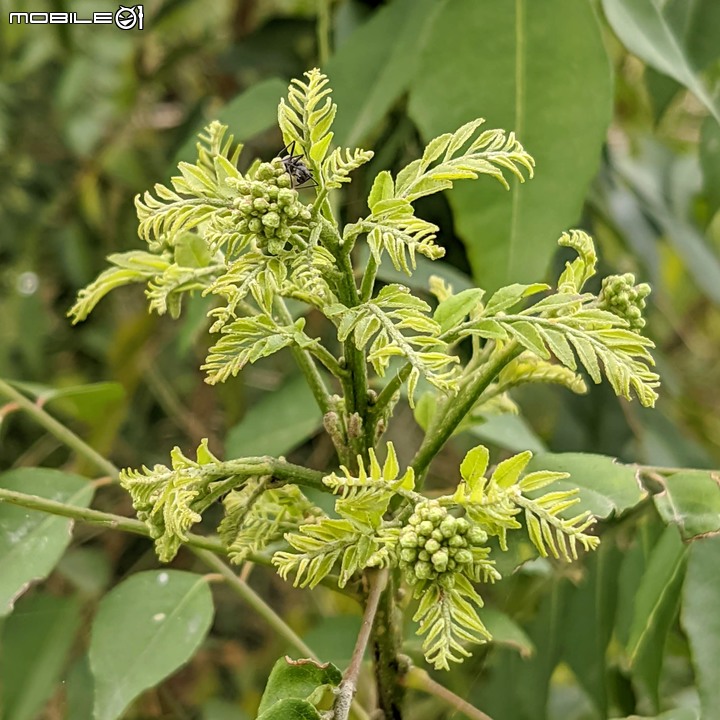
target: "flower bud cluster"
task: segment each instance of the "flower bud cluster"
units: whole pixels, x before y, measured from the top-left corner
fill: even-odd
[[[435,500],[426,500],[419,503],[408,520],[408,524],[401,529],[399,538],[400,554],[400,566],[408,583],[413,584],[425,580],[437,580],[441,586],[450,589],[454,584],[454,574],[473,563],[474,558],[472,549],[483,545],[487,540],[487,534],[478,526],[463,518],[457,518],[453,516]]]
[[[297,191],[293,189],[291,176],[286,172],[281,159],[277,158],[271,162],[259,164],[254,179],[245,178],[233,183],[241,196],[235,200],[235,206],[242,216],[237,226],[239,233],[251,235],[262,249],[273,255],[277,255],[284,250],[287,242],[292,242],[294,234],[306,234],[311,215],[310,208],[299,201]]]
[[[628,321],[631,330],[641,331],[645,324],[643,313],[646,304],[645,299],[650,294],[651,288],[646,282],[635,286],[635,276],[630,272],[622,275],[612,275],[604,278],[601,292],[599,296],[599,307],[612,313]]]

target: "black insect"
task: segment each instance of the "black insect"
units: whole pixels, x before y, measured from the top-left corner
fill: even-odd
[[[291,177],[294,187],[299,187],[304,185],[312,180],[312,186],[317,186],[317,182],[314,179],[311,172],[304,163],[302,154],[294,154],[296,141],[292,141],[290,144],[285,146],[281,152],[281,157],[285,170]]]

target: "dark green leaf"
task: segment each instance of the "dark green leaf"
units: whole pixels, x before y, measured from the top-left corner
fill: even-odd
[[[12,611],[14,602],[27,588],[32,581],[44,578],[50,573],[62,556],[71,539],[72,520],[0,502],[0,617]],[[81,477],[51,469],[37,468],[21,468],[0,475],[0,487],[84,507],[89,505],[94,491],[87,480]]]
[[[677,525],[683,538],[687,540],[696,536],[720,531],[720,478],[717,473],[697,470],[698,471],[682,471],[661,479],[666,490],[653,496],[656,507],[666,523],[672,523]]]
[[[538,164],[536,178],[522,186],[514,179],[509,192],[487,179],[459,182],[449,195],[458,233],[465,244],[476,281],[489,292],[511,282],[527,282],[543,277],[561,232],[578,221],[588,186],[597,169],[612,107],[611,72],[591,4],[574,0],[545,0],[541,2],[498,3],[491,0],[455,0],[444,4],[429,36],[411,92],[410,110],[426,141],[480,116],[488,119],[487,127],[511,129]]]
[[[196,574],[174,570],[140,572],[121,583],[102,599],[93,623],[89,653],[96,686],[94,711],[96,720],[116,720],[142,691],[159,683],[189,660],[205,638],[213,618],[212,598],[206,579]]]
[[[286,656],[276,662],[270,675],[258,710],[260,715],[274,706],[281,701],[293,699],[306,701],[317,696],[318,689],[324,686],[337,686],[342,679],[342,675],[338,668],[330,663],[321,664],[311,659],[292,660]]]
[[[339,107],[333,128],[337,145],[352,147],[363,141],[405,91],[417,68],[418,49],[426,40],[428,26],[438,9],[438,3],[428,0],[398,0],[374,13],[371,19],[355,31],[340,47],[327,64],[327,72],[334,90],[334,99]]]
[[[321,425],[322,415],[312,394],[302,377],[295,377],[277,391],[269,393],[250,408],[242,421],[229,430],[226,441],[226,450],[228,457],[258,456],[266,454],[276,456],[286,454],[312,436]]]
[[[598,518],[606,518],[612,515],[618,515],[635,506],[645,498],[647,493],[639,484],[634,466],[619,464],[615,459],[601,455],[578,453],[564,453],[562,454],[543,454],[535,456],[528,467],[528,471],[545,470],[568,472],[571,476],[566,480],[559,480],[553,483],[553,490],[560,491],[578,487],[580,502],[572,508],[573,514],[588,510]]]
[[[709,203],[711,213],[716,212],[720,207],[720,125],[708,117],[703,124],[700,142],[700,158],[704,179],[704,190]]]
[[[718,678],[717,669],[720,665],[720,597],[720,537],[709,537],[694,542],[690,548],[687,574],[683,591],[683,601],[681,619],[689,640],[696,679],[700,695],[703,718],[712,718],[720,707],[720,684]]]
[[[714,97],[711,89],[702,77],[700,72],[711,57],[717,57],[720,38],[720,21],[715,0],[703,0],[692,2],[685,0],[672,0],[663,3],[646,0],[602,0],[605,14],[613,29],[628,49],[657,70],[674,78],[694,93],[720,123],[720,102]],[[715,47],[708,50],[704,42],[700,50],[694,50],[698,33],[710,44],[714,37]]]
[[[4,623],[0,637],[0,677],[2,681],[2,720],[35,720],[46,702],[51,696],[59,679],[80,623],[80,603],[73,598],[58,598],[47,595],[36,594],[19,601],[15,612]]]
[[[656,709],[659,703],[658,684],[663,662],[665,643],[678,609],[687,556],[687,548],[683,543],[676,528],[669,526],[665,530],[650,555],[649,562],[635,597],[633,620],[630,629],[630,636],[626,648],[632,672],[648,693]]]
[[[304,700],[294,699],[286,699],[278,702],[264,712],[257,716],[257,720],[321,720],[321,716],[315,707],[310,703]]]

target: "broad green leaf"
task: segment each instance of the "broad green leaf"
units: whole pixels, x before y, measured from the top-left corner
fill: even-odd
[[[704,191],[710,205],[711,214],[720,209],[720,125],[708,117],[703,124],[699,150],[700,154],[700,160],[704,178]]]
[[[339,667],[345,667],[349,664],[352,654],[361,626],[361,619],[358,615],[327,615],[320,618],[317,623],[302,636],[304,640],[315,652],[319,656]]]
[[[206,579],[196,574],[174,570],[139,572],[120,584],[102,599],[92,626],[89,654],[96,685],[94,712],[94,720],[114,720],[120,717],[131,702],[143,691],[158,684],[188,661],[205,638],[213,618],[212,597]]]
[[[418,49],[426,40],[428,28],[440,5],[432,0],[397,0],[373,14],[370,20],[355,31],[338,49],[330,59],[326,70],[333,87],[333,97],[339,108],[333,127],[336,145],[352,147],[363,142],[392,106],[407,89],[417,67]]]
[[[626,650],[633,675],[644,686],[656,708],[659,703],[658,686],[663,660],[665,643],[678,609],[687,556],[687,548],[683,543],[676,528],[668,526],[651,552],[648,565],[635,596],[634,614]]]
[[[530,450],[534,453],[543,453],[547,451],[547,447],[524,418],[519,415],[504,414],[504,415],[488,415],[484,422],[473,425],[467,429],[472,435],[486,442],[492,443],[511,451],[518,452]]]
[[[535,646],[521,626],[506,613],[490,608],[486,608],[481,611],[481,619],[492,637],[490,642],[496,645],[500,645],[514,649],[524,658],[530,658],[535,653]]]
[[[0,501],[0,618],[12,611],[15,600],[25,591],[32,581],[45,578],[59,561],[70,542],[73,520],[23,508]],[[22,468],[0,474],[0,487],[86,508],[92,499],[93,489],[85,478],[53,469],[37,468]]]
[[[309,701],[294,699],[283,699],[257,716],[257,720],[321,720],[321,715],[317,710]]]
[[[573,515],[587,510],[599,518],[606,518],[612,515],[618,515],[635,506],[645,498],[648,493],[640,486],[634,467],[618,463],[615,459],[601,455],[577,453],[548,454],[535,455],[528,467],[528,472],[539,470],[549,470],[570,473],[568,480],[559,480],[553,483],[553,491],[563,491],[578,487],[580,502],[572,507]]]
[[[712,718],[716,714],[720,704],[720,686],[717,669],[720,664],[720,591],[720,537],[715,536],[701,539],[693,543],[690,549],[687,571],[683,592],[683,601],[681,613],[681,620],[689,641],[702,708],[702,717]]]
[[[716,304],[720,304],[720,259],[691,218],[692,208],[695,193],[700,190],[701,176],[697,160],[694,156],[674,154],[658,143],[648,139],[638,144],[638,150],[633,156],[616,151],[612,156],[613,164],[618,170],[620,175],[632,188],[644,213],[661,229],[662,233],[680,256],[699,288]]]
[[[663,478],[664,491],[653,496],[656,507],[665,522],[677,525],[683,538],[687,540],[697,536],[709,533],[716,533],[720,531],[720,477],[716,472],[697,470],[693,471],[682,471]]]
[[[243,420],[229,430],[226,441],[226,452],[229,457],[258,456],[266,454],[276,456],[288,453],[313,435],[321,425],[322,415],[312,394],[302,377],[295,377],[278,390],[267,394],[249,409]]]
[[[338,668],[330,663],[321,664],[311,659],[292,660],[286,656],[276,662],[270,674],[259,708],[260,715],[271,708],[277,703],[291,698],[308,701],[314,701],[319,698],[318,689],[325,687],[333,687],[338,685],[342,679],[342,675]]]
[[[588,695],[592,700],[601,717],[606,717],[608,712],[608,691],[606,653],[613,631],[618,591],[618,573],[622,556],[612,538],[607,538],[600,545],[597,551],[588,556],[584,573],[577,585],[568,583],[563,587],[567,597],[564,621],[559,629],[563,646],[563,657]]]
[[[522,186],[512,179],[510,192],[488,178],[458,183],[449,195],[458,234],[463,239],[476,282],[490,292],[511,282],[526,282],[543,278],[561,232],[578,222],[589,183],[597,170],[612,108],[611,71],[591,3],[566,0],[499,2],[492,0],[451,0],[443,5],[423,50],[420,67],[411,88],[410,113],[426,141],[480,116],[487,119],[486,127],[512,130],[537,163],[536,178]]]
[[[484,446],[480,445],[468,451],[460,466],[460,471],[463,479],[467,482],[471,490],[477,482],[483,477],[488,465],[489,459],[489,452]]]
[[[66,674],[65,686],[66,690],[66,712],[68,718],[88,719],[92,718],[92,714],[94,698],[94,682],[87,654],[84,654],[72,664]]]
[[[720,103],[700,73],[711,57],[717,58],[720,39],[720,17],[715,0],[603,0],[603,6],[607,19],[615,32],[628,49],[657,70],[672,77],[692,91],[714,116],[720,123]],[[699,37],[705,37],[708,44],[715,42],[715,48],[704,45],[699,51],[694,48],[699,31]]]
[[[228,102],[225,106],[215,113],[213,118],[228,126],[236,141],[244,141],[271,127],[275,126],[277,121],[277,108],[280,100],[287,92],[287,83],[279,78],[268,78],[253,85]],[[195,127],[178,151],[173,162],[171,170],[175,172],[175,166],[182,161],[192,162],[197,158],[196,145],[198,132],[202,130],[209,118],[205,118]]]
[[[53,694],[74,641],[80,622],[81,605],[75,598],[60,598],[48,595],[36,594],[19,600],[15,613],[4,622],[0,636],[0,676],[2,683],[0,694],[3,720],[35,720],[46,702]]]

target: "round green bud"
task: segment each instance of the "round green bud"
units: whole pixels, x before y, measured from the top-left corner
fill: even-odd
[[[439,572],[442,572],[446,570],[449,560],[448,554],[446,550],[440,550],[432,555],[431,559],[434,569]]]
[[[434,505],[429,508],[427,516],[427,519],[434,523],[435,525],[439,525],[442,521],[447,515],[447,510],[443,507],[438,505]]]
[[[282,209],[285,215],[292,219],[296,218],[300,212],[300,208],[298,203],[285,206]]]
[[[428,520],[424,520],[417,526],[419,534],[429,537],[434,529],[433,524]]]
[[[413,563],[417,558],[417,550],[413,548],[406,547],[401,550],[400,555],[400,559],[405,562],[409,563]]]
[[[256,198],[264,197],[266,193],[265,186],[261,183],[252,183],[251,191],[251,195]]]
[[[448,562],[448,567],[447,569],[451,571],[455,569],[457,566],[457,564],[455,560],[451,558]]]
[[[300,218],[305,221],[307,221],[311,220],[312,216],[312,214],[310,210],[304,207],[301,210],[300,214]]]
[[[437,552],[440,548],[440,543],[436,539],[430,538],[425,544],[424,549],[429,553],[433,553]]]
[[[418,514],[414,513],[413,512],[408,519],[408,524],[414,526],[416,526],[420,524],[421,520],[420,516]]]
[[[292,180],[290,174],[283,172],[285,173],[280,174],[277,180],[277,184],[279,188],[292,188]]]
[[[457,533],[457,519],[452,516],[446,516],[442,521],[438,529],[441,533],[444,538],[450,538]]]
[[[277,201],[279,205],[284,206],[289,206],[295,201],[297,197],[297,193],[293,190],[286,188],[281,189],[277,190]]]
[[[420,560],[425,562],[430,560],[430,553],[424,549],[419,551],[417,555],[419,560]]]
[[[418,537],[416,533],[410,530],[403,530],[400,535],[399,539],[399,543],[401,547],[406,548],[416,548],[418,545]]]
[[[253,200],[252,207],[256,210],[262,212],[266,212],[269,208],[270,204],[264,197],[260,197]]]
[[[453,548],[458,548],[466,546],[467,542],[463,536],[459,535],[455,535],[448,539],[448,545]]]
[[[256,233],[260,232],[262,228],[262,224],[259,219],[255,218],[251,218],[248,223],[248,228],[251,232]]]
[[[459,549],[455,555],[454,560],[459,564],[466,564],[471,563],[473,558],[470,550],[464,549]]]
[[[476,525],[474,525],[469,528],[467,535],[467,538],[471,545],[476,546],[484,544],[487,540],[487,533],[483,529]]]
[[[431,564],[427,562],[417,562],[414,567],[415,575],[419,580],[430,579],[433,577],[433,568]]]
[[[268,163],[261,163],[258,167],[255,174],[255,179],[262,181],[267,181],[273,179],[275,176],[275,170],[272,164]]]
[[[268,187],[267,194],[271,201],[272,200],[277,200],[279,191],[277,187],[275,185],[271,185]]]
[[[281,226],[276,233],[281,239],[286,240],[290,239],[292,233],[290,229],[284,226]]]
[[[444,538],[442,533],[439,528],[436,527],[432,532],[430,537],[439,542],[443,540]]]
[[[262,224],[267,228],[275,228],[279,227],[280,223],[280,216],[275,212],[268,212],[262,216]]]
[[[457,532],[460,534],[464,534],[469,530],[470,524],[466,518],[457,518]]]

